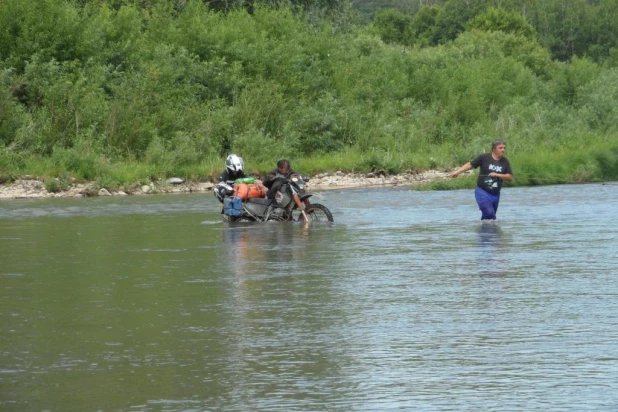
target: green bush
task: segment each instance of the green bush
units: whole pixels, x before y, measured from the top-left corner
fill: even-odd
[[[67,190],[69,186],[67,182],[63,180],[56,178],[52,178],[48,179],[44,182],[44,186],[47,192],[52,193],[56,193],[60,192],[65,191]]]
[[[581,83],[576,89],[575,101],[578,108],[590,127],[602,133],[615,134],[618,130],[618,69],[614,68],[606,71],[602,71],[598,76],[591,77],[587,83]]]

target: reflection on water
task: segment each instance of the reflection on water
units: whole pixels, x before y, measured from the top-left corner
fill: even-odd
[[[500,247],[502,242],[505,237],[505,233],[496,221],[491,221],[489,222],[483,221],[478,227],[477,231],[479,235],[479,244],[481,248],[486,247]]]
[[[587,185],[544,188],[507,188],[502,195],[500,221],[481,224],[471,191],[419,192],[404,188],[370,189],[324,192],[322,201],[335,213],[335,225],[284,223],[228,225],[222,222],[216,200],[211,196],[171,196],[0,203],[0,410],[274,411],[491,410],[618,410],[618,265],[617,186]]]
[[[246,223],[233,225],[225,224],[222,230],[223,239],[221,243],[222,251],[227,257],[226,264],[230,263],[234,273],[239,276],[257,272],[264,272],[270,267],[274,272],[288,270],[296,262],[305,260],[309,251],[307,246],[310,229],[310,225],[301,223],[283,223],[272,222],[263,224]]]
[[[505,231],[501,229],[499,223],[495,221],[482,221],[477,228],[479,248],[479,255],[478,260],[479,274],[484,277],[505,277],[510,274],[504,268],[509,266],[505,260],[508,259],[508,239]]]

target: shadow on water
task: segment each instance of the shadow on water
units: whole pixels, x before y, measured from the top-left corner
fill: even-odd
[[[508,247],[508,237],[505,231],[501,228],[497,222],[493,221],[481,222],[477,229],[479,255],[478,260],[479,273],[481,277],[490,278],[494,278],[509,277],[511,273],[503,269],[506,263]]]

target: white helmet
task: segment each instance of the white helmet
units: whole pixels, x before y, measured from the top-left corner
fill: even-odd
[[[225,162],[226,169],[231,173],[233,174],[237,174],[244,171],[244,164],[243,159],[235,154],[230,154],[227,158]]]

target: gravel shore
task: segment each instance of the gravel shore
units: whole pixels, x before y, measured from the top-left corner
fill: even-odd
[[[74,183],[56,192],[48,192],[45,182],[35,177],[25,176],[13,182],[0,185],[0,199],[60,198],[75,197],[143,195],[161,193],[197,193],[211,191],[215,185],[211,182],[186,182],[178,178],[171,178],[163,182],[151,183],[147,185],[137,185],[125,191],[110,191],[105,188],[98,188],[95,183]],[[411,186],[443,179],[449,175],[447,171],[430,170],[417,173],[404,173],[396,175],[386,175],[382,172],[360,173],[346,173],[339,171],[335,173],[321,173],[311,177],[307,185],[308,190],[318,191],[325,190],[371,187]]]

